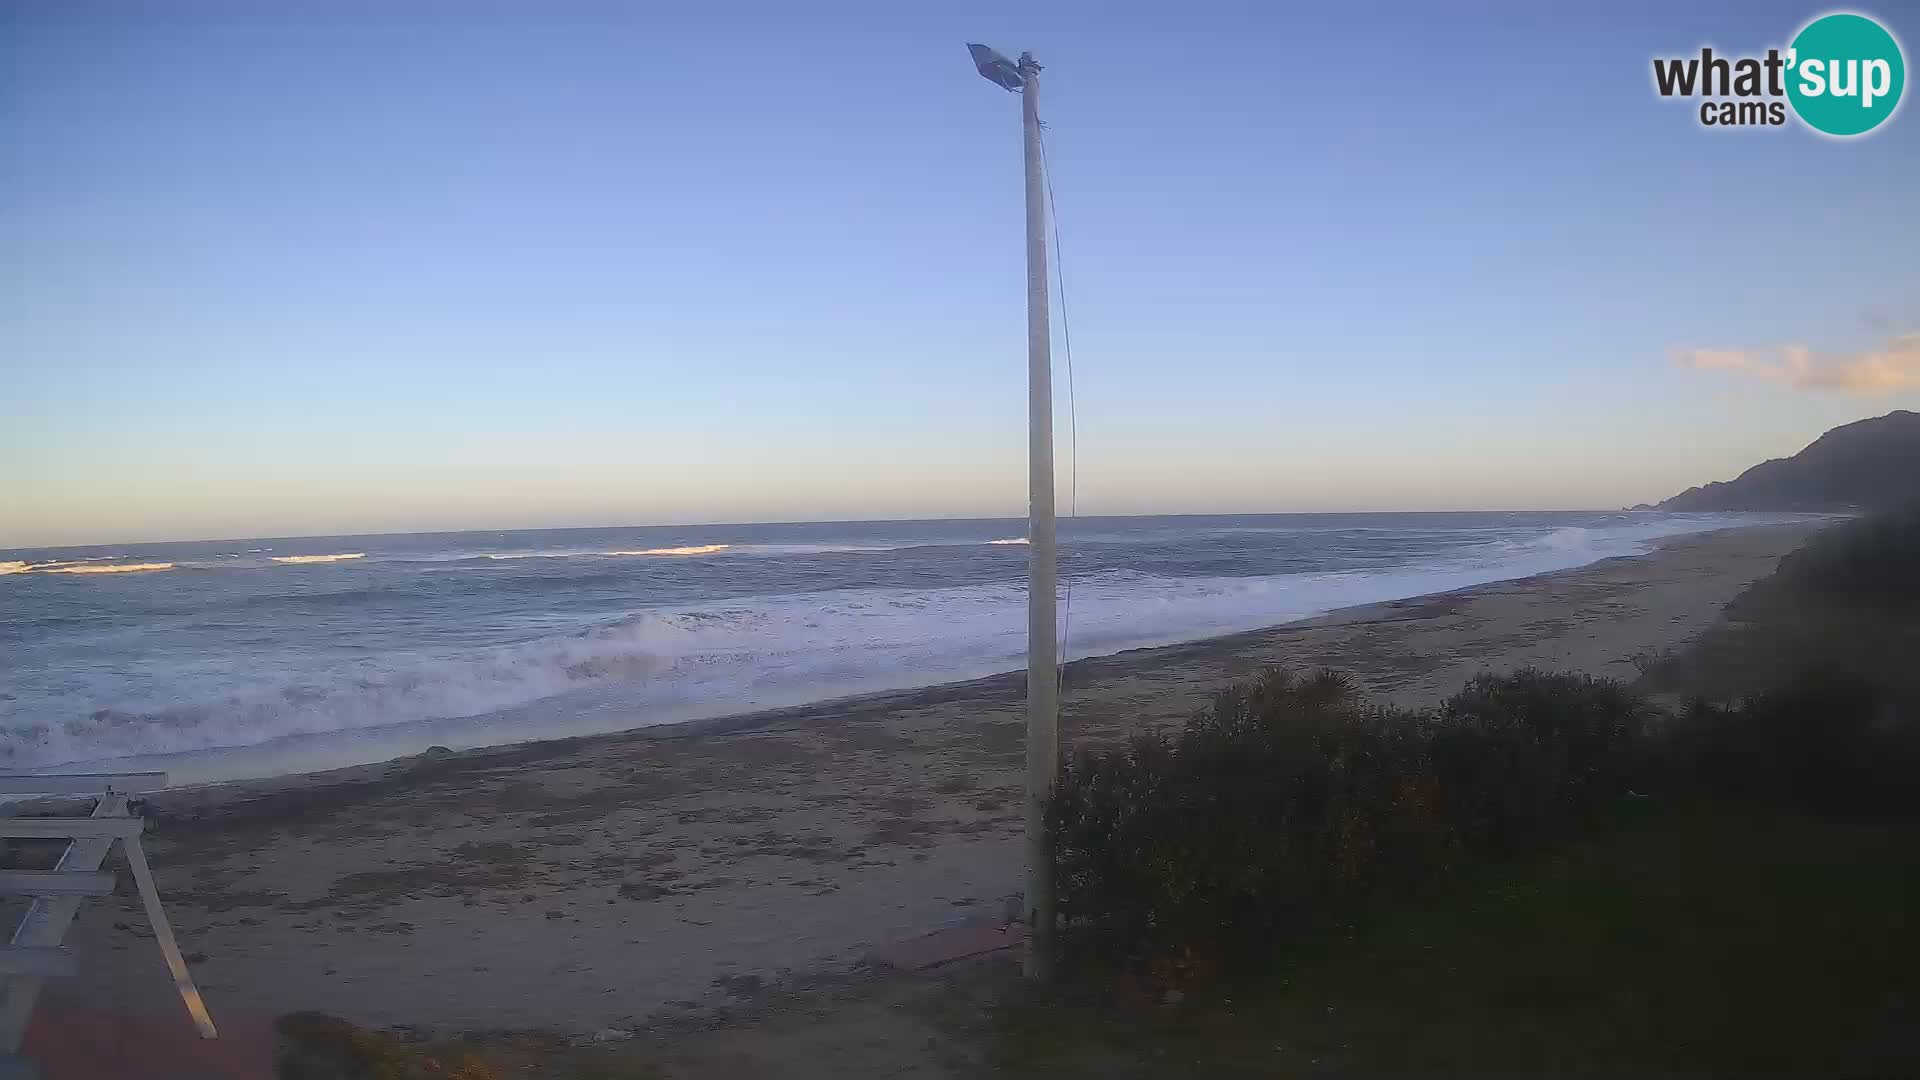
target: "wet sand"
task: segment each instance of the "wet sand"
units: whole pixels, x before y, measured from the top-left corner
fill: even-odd
[[[1023,677],[1003,677],[619,734],[411,758],[383,765],[156,795],[148,846],[174,926],[214,1014],[321,1009],[368,1025],[417,1025],[436,1030],[545,1028],[577,1033],[697,1017],[795,980],[856,976],[870,950],[948,926],[1002,922],[1020,884]],[[1430,597],[1344,610],[1303,623],[1073,663],[1068,672],[1061,727],[1066,748],[1093,746],[1183,720],[1225,682],[1268,665],[1341,668],[1383,699],[1414,706],[1443,698],[1476,672],[1532,665],[1632,680],[1637,656],[1685,643],[1714,623],[1725,603],[1809,535],[1812,525],[1755,527],[1674,539],[1648,555]],[[81,953],[83,976],[49,988],[50,1000],[81,996],[131,1012],[179,1009],[124,872],[118,895],[86,906],[68,941]]]

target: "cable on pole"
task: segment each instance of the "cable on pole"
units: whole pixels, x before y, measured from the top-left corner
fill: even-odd
[[[1077,519],[1078,454],[1077,439],[1077,406],[1067,291],[1064,280],[1064,252],[1060,237],[1059,220],[1051,177],[1051,168],[1047,145],[1047,125],[1042,121],[1040,142],[1043,176],[1048,200],[1049,221],[1053,237],[1055,287],[1060,299],[1060,321],[1066,370],[1069,407],[1069,520]],[[1063,597],[1057,676],[1064,691],[1064,672],[1069,659],[1067,649],[1071,619],[1072,577],[1063,574]]]

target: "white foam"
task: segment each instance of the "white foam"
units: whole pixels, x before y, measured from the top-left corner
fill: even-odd
[[[94,574],[154,571],[172,569],[175,563],[145,563],[98,566],[92,565],[98,563],[110,563],[125,556],[96,556],[65,560],[53,560],[35,563],[30,561],[18,560],[0,561],[0,575],[57,573],[66,574]]]
[[[897,543],[817,543],[811,544],[788,543],[774,544],[734,545],[731,552],[742,555],[772,557],[843,553],[881,553],[931,545],[920,545]]]
[[[49,567],[35,572],[83,575],[160,572],[175,569],[175,564],[171,562],[153,562],[151,563],[119,564],[92,564]]]
[[[278,556],[270,557],[272,562],[284,564],[321,564],[364,559],[367,555],[363,552]]]
[[[661,547],[635,550],[561,550],[485,553],[479,557],[489,560],[607,558],[725,555],[731,557],[774,557],[840,553],[876,553],[899,550],[910,545],[892,544],[818,543],[814,544],[750,544],[716,543],[712,544]],[[463,560],[473,556],[457,554],[437,557],[429,561]]]

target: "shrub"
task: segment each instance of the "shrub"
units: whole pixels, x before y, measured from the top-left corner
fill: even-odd
[[[1817,812],[1858,813],[1915,813],[1920,808],[1920,730],[1913,703],[1878,683],[1829,669],[1817,669],[1784,686],[1725,707],[1697,700],[1670,726],[1663,739],[1670,787]]]
[[[1642,767],[1640,745],[1648,714],[1635,695],[1613,681],[1527,669],[1506,676],[1480,675],[1442,706],[1431,728],[1430,751],[1448,820],[1470,848],[1505,853],[1550,842],[1578,828],[1629,789]]]
[[[1259,957],[1245,948],[1336,919],[1373,894],[1411,887],[1482,851],[1508,850],[1558,834],[1624,791],[1642,718],[1637,701],[1612,682],[1528,671],[1505,677],[1482,676],[1433,715],[1404,713],[1368,706],[1343,677],[1325,672],[1301,680],[1277,671],[1223,692],[1174,737],[1142,737],[1119,749],[1078,754],[1065,765],[1050,811],[1062,908],[1066,916],[1112,930],[1149,952]]]
[[[1297,679],[1276,671],[1225,691],[1175,735],[1139,738],[1119,749],[1077,754],[1065,765],[1049,812],[1062,910],[1070,919],[1115,933],[1138,959],[1195,958],[1203,968],[1238,959],[1259,965],[1286,937],[1344,918],[1370,897],[1419,885],[1469,859],[1498,857],[1565,841],[1588,829],[1629,791],[1658,787],[1666,797],[1732,797],[1816,812],[1915,813],[1920,807],[1920,711],[1896,693],[1852,677],[1821,672],[1727,707],[1698,702],[1676,718],[1655,715],[1632,692],[1608,680],[1527,670],[1503,676],[1481,675],[1432,713],[1407,713],[1371,707],[1337,674]]]
[[[1774,573],[1747,588],[1727,607],[1727,618],[1686,649],[1645,665],[1642,687],[1651,692],[1728,701],[1784,689],[1812,672],[1875,682],[1909,698],[1920,698],[1920,619],[1920,502],[1904,508],[1827,527],[1781,561]]]
[[[1898,509],[1851,521],[1817,533],[1807,544],[1783,559],[1776,576],[1802,593],[1865,607],[1898,610],[1909,614],[1920,611],[1920,502],[1912,502]]]

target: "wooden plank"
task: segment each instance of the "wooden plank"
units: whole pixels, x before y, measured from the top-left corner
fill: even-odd
[[[60,817],[13,817],[0,819],[0,837],[15,838],[101,838],[107,840],[137,838],[144,827],[144,819],[131,817],[102,817],[82,818]]]
[[[49,897],[58,896],[100,896],[112,894],[115,878],[111,872],[39,871],[0,871],[0,894]]]
[[[10,946],[0,948],[0,975],[13,976],[27,975],[41,978],[73,976],[77,969],[73,954],[64,947],[34,947]]]
[[[161,952],[174,979],[178,993],[204,1039],[217,1039],[217,1032],[179,950],[169,922],[161,905],[144,850],[138,838],[134,837],[123,842],[123,849]]]
[[[158,771],[145,772],[113,773],[27,774],[13,773],[0,774],[0,794],[10,795],[134,793],[156,791],[166,787],[167,773]]]
[[[30,947],[52,947],[60,944],[81,903],[80,896],[38,898],[30,904],[13,936],[12,945]],[[40,991],[42,980],[32,976],[20,976],[8,980],[0,1001],[0,1054],[13,1054],[18,1052]],[[62,872],[97,872],[114,843],[111,837],[97,836],[78,839],[71,843],[54,870]],[[127,798],[118,795],[99,798],[94,811],[95,819],[114,819],[128,814]]]

